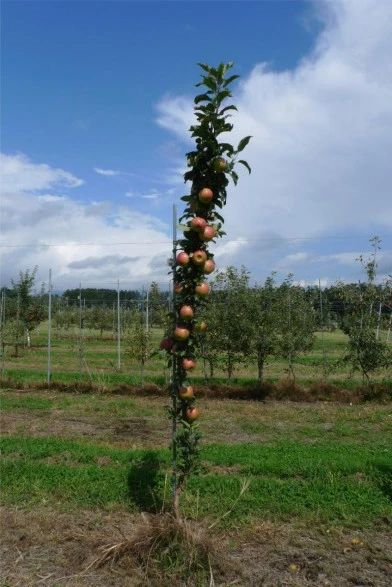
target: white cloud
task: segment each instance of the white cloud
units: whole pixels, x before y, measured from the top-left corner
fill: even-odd
[[[106,177],[127,176],[135,176],[135,174],[133,173],[122,171],[121,170],[105,169],[97,167],[94,167],[93,170],[99,175],[106,176]]]
[[[141,213],[128,206],[114,206],[107,202],[80,202],[67,196],[61,196],[54,193],[36,193],[39,184],[45,191],[51,184],[54,190],[57,185],[61,186],[66,178],[69,185],[77,185],[78,180],[66,172],[50,168],[46,165],[36,165],[23,156],[18,155],[13,163],[9,155],[7,159],[8,171],[7,186],[8,190],[3,192],[1,203],[2,233],[1,245],[2,261],[1,282],[6,283],[22,269],[39,265],[39,279],[46,279],[49,267],[53,269],[55,288],[75,287],[80,281],[86,285],[90,282],[103,287],[119,277],[124,284],[137,286],[155,279],[167,283],[167,268],[160,256],[170,254],[172,244],[167,235],[167,226],[160,220],[150,215]],[[20,177],[22,160],[29,173],[24,172],[23,182]],[[45,177],[38,182],[37,178],[43,169]]]
[[[94,170],[97,174],[110,177],[115,176],[121,175],[122,172],[118,170],[106,169],[98,168],[94,167]]]
[[[50,189],[54,186],[66,188],[74,188],[83,185],[84,181],[61,169],[53,168],[46,164],[39,164],[31,162],[28,157],[22,154],[12,155],[1,153],[0,158],[1,182],[2,192],[15,193],[26,190],[33,192],[46,189]]]
[[[233,143],[248,134],[254,135],[245,156],[254,171],[249,177],[243,172],[237,188],[230,190],[225,216],[229,238],[245,237],[249,243],[243,249],[242,258],[236,250],[235,261],[246,262],[258,253],[252,243],[272,231],[278,236],[321,237],[328,235],[361,235],[392,232],[392,166],[390,162],[392,149],[392,5],[389,0],[341,0],[314,5],[322,8],[324,27],[313,52],[292,71],[277,72],[262,63],[255,66],[249,75],[241,80],[235,100],[239,110],[234,119]],[[159,105],[158,123],[185,141],[189,140],[187,130],[192,121],[191,101],[185,97],[164,97]],[[260,258],[258,265],[269,263],[268,270],[274,269],[270,255]]]

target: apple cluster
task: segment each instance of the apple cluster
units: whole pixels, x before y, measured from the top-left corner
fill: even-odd
[[[187,380],[189,373],[196,368],[195,351],[195,335],[202,335],[207,329],[207,323],[197,318],[198,312],[205,302],[210,290],[206,277],[215,270],[215,264],[212,253],[208,251],[208,243],[214,240],[220,233],[221,224],[216,223],[214,208],[222,188],[226,185],[224,172],[227,168],[227,161],[220,157],[211,161],[199,183],[194,180],[190,196],[185,196],[188,204],[183,217],[187,218],[187,223],[183,226],[184,237],[179,243],[182,248],[176,255],[174,270],[175,281],[173,286],[175,306],[175,324],[171,335],[161,342],[161,349],[168,351],[176,362],[180,372],[179,377],[178,396],[181,401],[181,415],[189,423],[194,422],[199,416],[199,410],[193,405],[194,397],[193,389]]]

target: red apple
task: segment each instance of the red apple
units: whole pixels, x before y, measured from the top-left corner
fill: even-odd
[[[173,340],[170,338],[166,338],[162,340],[160,344],[160,349],[163,350],[170,350],[173,346]]]
[[[206,241],[212,240],[216,235],[216,231],[215,227],[208,225],[204,228],[204,229],[200,236],[201,240]]]
[[[195,287],[195,293],[200,296],[203,297],[208,295],[210,290],[208,283],[204,282],[199,284]]]
[[[192,219],[190,223],[191,227],[191,228],[197,231],[203,231],[206,226],[207,226],[207,222],[204,218],[197,216],[193,218]]]
[[[175,283],[174,286],[174,293],[177,294],[181,294],[183,290],[183,285],[179,283]]]
[[[189,262],[189,256],[186,252],[182,251],[183,252],[178,253],[176,257],[176,263],[179,265],[184,266],[188,264]]]
[[[204,265],[207,259],[207,255],[206,252],[201,250],[196,250],[198,251],[193,252],[192,257],[192,262],[196,265]]]
[[[184,370],[192,370],[196,367],[196,363],[193,359],[183,358],[182,362],[182,366]]]
[[[203,333],[207,330],[208,326],[207,323],[203,320],[199,322],[198,322],[195,327],[196,329],[199,333]]]
[[[192,307],[188,305],[185,305],[180,308],[179,314],[181,318],[187,321],[192,319],[194,314]]]
[[[215,269],[215,262],[211,259],[207,259],[204,264],[203,266],[203,270],[205,274],[209,274],[213,272]]]
[[[192,422],[199,418],[200,414],[200,412],[198,408],[193,406],[191,407],[189,407],[186,411],[186,419],[190,422]]]
[[[203,204],[207,204],[210,203],[214,196],[213,192],[210,188],[206,187],[199,191],[198,196],[199,201],[203,203]]]
[[[184,385],[184,386],[180,388],[179,392],[179,396],[182,400],[191,399],[194,397],[193,387],[189,385],[189,386]]]
[[[212,166],[213,170],[217,172],[225,172],[227,168],[228,165],[226,160],[224,158],[220,157],[217,158],[213,160]]]
[[[188,339],[190,335],[190,331],[186,328],[179,326],[177,326],[174,331],[174,338],[179,341],[184,341]]]

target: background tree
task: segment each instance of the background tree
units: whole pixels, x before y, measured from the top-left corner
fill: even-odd
[[[251,341],[250,349],[252,357],[255,357],[257,362],[258,378],[259,383],[262,383],[264,376],[264,369],[269,357],[273,355],[277,352],[279,339],[277,330],[279,321],[279,316],[281,308],[279,301],[278,291],[273,276],[269,276],[266,280],[263,286],[256,286],[249,291],[249,306],[248,313],[250,317]]]
[[[141,384],[144,385],[145,366],[148,360],[154,351],[154,347],[151,340],[151,332],[146,328],[144,311],[134,310],[131,319],[131,326],[125,332],[125,340],[126,352],[129,357],[139,363],[140,367]]]
[[[380,249],[381,242],[378,237],[373,237],[370,241],[372,249],[371,254],[366,258],[362,255],[357,259],[361,264],[367,277],[367,283],[359,283],[357,287],[343,288],[341,292],[342,300],[346,306],[345,318],[341,322],[341,328],[348,337],[348,345],[342,360],[350,365],[352,372],[359,371],[364,382],[370,380],[370,376],[378,370],[390,366],[392,362],[392,355],[387,343],[380,338],[381,312],[378,311],[389,298],[391,286],[391,281],[387,280],[382,287],[376,285],[377,263],[377,254]]]
[[[314,342],[314,334],[316,327],[315,314],[313,305],[306,297],[304,289],[299,286],[293,285],[293,276],[289,275],[277,290],[279,309],[277,324],[278,330],[277,353],[287,360],[289,374],[295,381],[295,375],[294,364],[296,359],[300,354],[310,350]]]
[[[42,301],[43,291],[40,296],[33,296],[33,289],[35,285],[38,267],[37,266],[32,270],[28,269],[19,272],[19,279],[16,281],[12,281],[14,296],[14,304],[15,320],[19,322],[22,326],[28,348],[31,346],[31,333],[46,317],[46,309]]]
[[[239,270],[231,266],[219,272],[211,284],[212,288],[211,302],[207,311],[208,332],[206,338],[206,346],[209,352],[214,351],[220,355],[220,363],[226,371],[230,381],[236,369],[244,363],[251,347],[252,320],[250,304],[249,285],[249,272],[243,265]]]
[[[149,304],[150,324],[159,327],[163,327],[165,323],[165,318],[167,314],[168,310],[168,298],[167,293],[160,291],[159,285],[157,282],[153,281],[150,286],[149,291]]]

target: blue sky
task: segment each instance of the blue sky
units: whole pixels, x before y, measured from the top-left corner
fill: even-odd
[[[164,94],[191,94],[199,74],[196,62],[205,61],[213,64],[235,58],[238,74],[247,74],[257,61],[267,60],[279,70],[292,67],[311,47],[315,36],[304,25],[305,17],[310,24],[310,8],[305,2],[127,2],[59,2],[5,2],[3,10],[3,65],[4,111],[3,150],[7,152],[24,152],[35,161],[44,161],[52,166],[68,169],[88,182],[77,196],[85,197],[122,199],[127,190],[147,192],[160,188],[159,179],[165,176],[173,155],[181,156],[181,150],[155,122],[155,106]],[[121,170],[136,176],[120,176],[110,184],[93,172],[94,168]],[[147,209],[150,203],[146,200],[142,209]]]
[[[392,116],[384,98],[391,85],[390,71],[380,58],[390,32],[385,23],[389,10],[388,1],[380,0],[377,10],[367,10],[367,0],[330,2],[270,1],[199,2],[185,1],[108,1],[42,2],[3,1],[2,136],[7,192],[17,196],[4,197],[7,234],[2,243],[73,243],[66,249],[7,250],[3,257],[2,279],[7,280],[18,265],[38,263],[44,275],[50,265],[56,265],[59,283],[67,285],[72,281],[113,279],[120,271],[131,284],[153,279],[166,280],[162,262],[170,236],[171,204],[182,196],[181,165],[187,146],[186,130],[191,120],[190,102],[199,73],[196,63],[234,60],[242,81],[235,93],[241,107],[237,133],[256,135],[248,155],[255,169],[254,179],[244,177],[235,203],[227,209],[233,243],[221,246],[221,265],[245,262],[259,279],[275,269],[283,274],[292,271],[305,281],[349,278],[358,274],[348,259],[365,248],[367,238],[376,232],[386,235],[383,272],[389,272],[392,226],[385,213],[390,210],[385,186],[391,175],[384,155]],[[133,242],[139,240],[157,243],[149,247],[77,247],[77,242]],[[248,231],[237,221],[243,192],[253,195],[246,200]],[[371,30],[358,58],[357,36],[364,31]],[[287,241],[287,236],[308,236],[308,241]],[[336,192],[325,211],[328,189]],[[380,77],[367,82],[367,68]],[[346,239],[325,239],[330,236],[345,235]],[[368,99],[373,100],[373,108],[365,109]],[[358,210],[349,218],[353,204]],[[344,198],[347,204],[337,214]],[[347,166],[341,163],[348,152]],[[369,171],[363,175],[365,160]],[[338,168],[335,179],[330,171]]]

